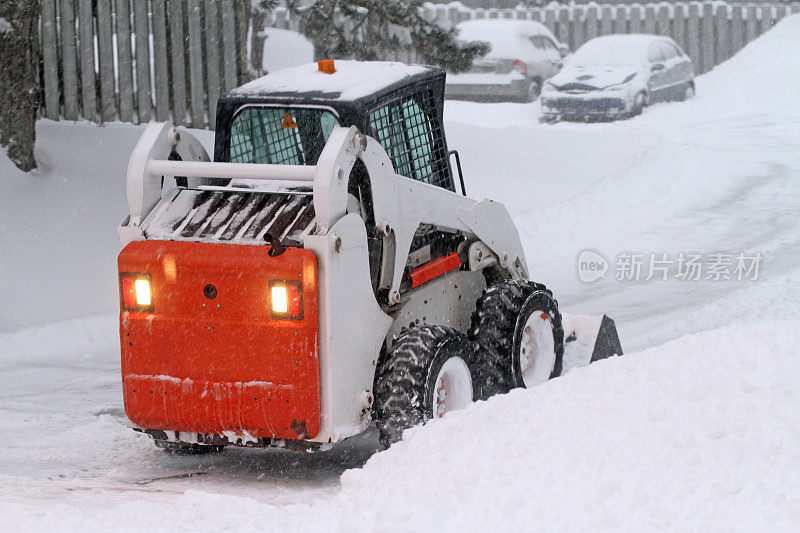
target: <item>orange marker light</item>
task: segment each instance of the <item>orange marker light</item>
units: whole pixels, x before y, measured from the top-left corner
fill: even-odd
[[[288,111],[286,111],[285,114],[282,124],[282,129],[292,129],[297,128],[297,124]]]
[[[336,72],[334,61],[333,59],[318,60],[318,71],[328,74],[332,74]]]

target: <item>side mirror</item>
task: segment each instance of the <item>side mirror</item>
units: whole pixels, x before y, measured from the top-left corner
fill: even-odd
[[[570,54],[570,50],[568,46],[564,44],[560,44],[558,48],[559,53],[562,58],[563,58]]]
[[[663,71],[665,67],[664,66],[662,63],[656,63],[651,66],[651,72],[654,72]]]

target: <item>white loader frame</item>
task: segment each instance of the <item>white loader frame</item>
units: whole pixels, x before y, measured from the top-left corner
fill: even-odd
[[[439,298],[424,297],[426,306],[432,300],[427,316],[463,329],[484,282],[480,269],[496,265],[511,279],[528,279],[527,263],[516,227],[503,204],[489,200],[476,201],[448,190],[397,175],[384,148],[374,139],[359,132],[355,126],[334,128],[315,166],[212,162],[196,137],[167,123],[149,123],[132,154],[127,173],[127,190],[130,215],[118,229],[122,247],[132,241],[146,239],[141,226],[163,197],[163,176],[187,177],[191,186],[203,187],[211,177],[279,182],[312,182],[316,228],[303,239],[303,246],[316,254],[318,265],[319,309],[319,339],[322,427],[314,442],[336,442],[365,430],[371,421],[372,389],[379,353],[397,329],[416,319],[422,308],[422,296],[438,290]],[[413,238],[420,224],[429,224],[463,232],[470,242],[468,271],[451,272],[401,296],[400,286]],[[388,291],[389,309],[382,309],[375,297],[370,278],[367,233],[363,218],[358,213],[348,212],[348,180],[356,160],[361,160],[367,169],[372,194],[375,222],[384,242],[380,286]],[[174,150],[183,161],[166,160]],[[454,305],[457,300],[470,301],[470,305]],[[461,283],[452,281],[467,277],[474,278]]]

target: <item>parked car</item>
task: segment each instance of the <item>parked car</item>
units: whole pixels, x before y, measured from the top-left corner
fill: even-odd
[[[598,37],[587,42],[568,58],[563,69],[544,85],[541,101],[543,114],[547,120],[602,118],[616,118],[640,114],[645,106],[655,102],[686,99],[694,95],[694,72],[691,60],[671,38],[654,35],[629,34]]]
[[[569,48],[558,41],[543,23],[532,21],[496,19],[466,21],[457,25],[458,38],[463,41],[482,41],[490,43],[491,49],[486,56],[475,61],[471,70],[467,73],[447,75],[446,98],[482,101],[510,100],[527,102],[535,100],[540,92],[543,81],[555,75],[562,66],[562,58],[569,53]]]

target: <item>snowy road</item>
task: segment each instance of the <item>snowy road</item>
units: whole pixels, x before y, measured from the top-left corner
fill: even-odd
[[[612,430],[640,435],[657,428],[676,430],[669,418],[698,412],[731,424],[704,434],[707,454],[693,455],[692,428],[705,428],[706,419],[689,417],[670,454],[647,440],[666,467],[646,469],[656,477],[718,455],[721,462],[709,468],[712,500],[734,505],[754,491],[746,472],[763,466],[746,451],[736,450],[736,438],[774,458],[785,471],[800,470],[796,452],[800,429],[789,421],[761,440],[732,421],[753,415],[757,427],[768,418],[787,416],[786,405],[799,405],[798,389],[780,380],[780,372],[798,374],[796,344],[781,341],[783,330],[796,341],[798,326],[741,326],[745,333],[711,333],[647,351],[648,357],[687,363],[693,355],[721,364],[741,346],[756,355],[768,338],[781,358],[765,363],[745,355],[734,371],[754,370],[756,384],[731,371],[715,381],[713,366],[700,364],[697,375],[715,383],[706,388],[684,371],[685,388],[663,380],[668,367],[612,361],[574,372],[538,391],[523,391],[479,405],[442,424],[415,431],[411,443],[377,455],[360,471],[378,446],[373,434],[355,439],[324,454],[232,449],[219,456],[189,458],[168,456],[154,449],[148,438],[123,428],[116,330],[116,226],[125,213],[123,173],[140,127],[55,124],[40,122],[41,154],[46,162],[42,176],[31,181],[15,173],[3,157],[0,196],[2,254],[0,273],[0,496],[0,529],[28,529],[57,524],[78,529],[121,517],[118,526],[172,528],[174,518],[183,527],[255,525],[244,518],[259,515],[275,527],[331,522],[333,530],[380,529],[384,521],[421,526],[445,509],[453,513],[481,507],[466,486],[503,494],[516,461],[533,468],[520,454],[553,454],[542,434],[604,446],[615,441]],[[610,124],[539,125],[537,105],[447,103],[445,115],[449,145],[461,153],[469,195],[504,201],[518,222],[534,276],[552,288],[568,312],[606,312],[616,319],[628,354],[692,333],[731,325],[800,319],[800,224],[800,115],[796,103],[800,88],[800,17],[791,17],[725,64],[697,80],[697,98],[686,103],[655,106],[636,119]],[[674,279],[674,264],[668,281],[616,281],[613,262],[620,252],[645,254],[715,253],[763,255],[758,281],[685,281]],[[643,454],[623,454],[619,459],[576,462],[582,469],[607,469],[608,479],[588,478],[587,489],[596,500],[579,503],[583,512],[597,521],[575,522],[587,527],[702,525],[719,508],[713,501],[698,522],[669,522],[682,483],[667,484],[668,502],[639,501],[643,515],[621,519],[629,509],[620,503],[607,514],[594,515],[608,493],[636,499],[633,489],[613,473],[642,467]],[[567,417],[580,427],[571,433],[524,423],[513,438],[447,440],[447,428],[461,420],[465,427],[517,409],[538,409],[550,417]],[[782,477],[766,467],[761,482],[774,525],[800,519],[796,477]],[[443,491],[441,510],[408,496],[379,490],[379,482],[405,469],[413,480]],[[605,279],[587,285],[577,279],[576,257],[585,247],[599,251],[612,265]],[[507,523],[520,529],[537,515],[551,519],[538,525],[571,523],[513,494],[519,514]],[[431,446],[455,446],[451,459],[457,472],[441,472],[428,462],[408,463]],[[591,384],[611,391],[601,409],[558,408],[544,396],[591,403]],[[614,382],[614,363],[626,381],[648,383],[662,392],[652,397]],[[503,450],[501,443],[516,450],[496,475],[479,466]],[[628,426],[615,407],[644,401],[642,418]],[[529,493],[539,493],[556,479],[551,467],[538,485],[525,485]],[[581,478],[566,456],[555,463],[576,484]],[[769,383],[786,394],[763,396],[761,403],[751,403]],[[555,487],[557,502],[567,504],[568,484]],[[469,525],[464,519],[448,524],[435,519],[439,528]],[[383,491],[386,511],[372,508]],[[412,514],[415,503],[429,514]],[[764,65],[764,57],[786,59]]]

